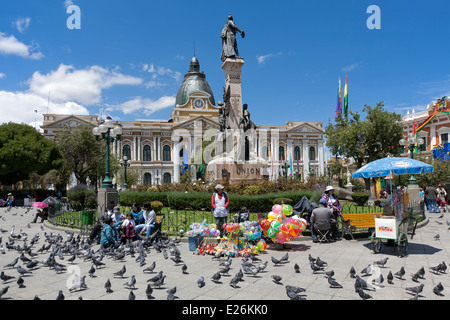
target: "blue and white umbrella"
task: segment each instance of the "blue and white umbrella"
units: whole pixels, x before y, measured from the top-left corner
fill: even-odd
[[[408,158],[398,157],[387,157],[382,159],[376,160],[369,163],[359,169],[352,174],[352,178],[362,178],[383,177],[387,176],[392,173],[396,175],[409,174],[413,174],[428,173],[433,172],[433,166],[420,161]]]

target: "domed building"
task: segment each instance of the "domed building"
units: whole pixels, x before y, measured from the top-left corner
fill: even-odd
[[[151,185],[166,183],[178,183],[187,162],[194,180],[200,175],[200,164],[191,164],[198,151],[202,152],[202,139],[207,139],[204,134],[210,129],[219,129],[219,109],[216,105],[215,98],[205,75],[201,70],[199,60],[194,56],[190,61],[189,70],[185,75],[177,94],[175,105],[168,120],[150,120],[120,121],[123,128],[123,134],[119,141],[115,141],[112,146],[112,152],[119,159],[126,155],[131,162],[131,168],[137,170],[140,174],[142,184]],[[253,146],[255,154],[271,162],[272,166],[269,175],[265,175],[265,179],[276,179],[280,176],[284,176],[283,167],[288,162],[292,162],[292,171],[294,176],[301,179],[308,179],[308,175],[315,175],[324,174],[324,155],[322,122],[305,122],[288,120],[285,126],[279,125],[256,125],[256,142]],[[44,114],[44,122],[41,127],[46,138],[52,139],[63,126],[81,123],[91,123],[93,127],[99,125],[99,116],[95,115],[82,116],[78,115]],[[214,84],[222,91],[223,84]]]

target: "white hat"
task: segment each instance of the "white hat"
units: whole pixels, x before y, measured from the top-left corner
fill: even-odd
[[[220,185],[222,184],[217,184],[219,185],[216,185],[215,190],[224,189],[224,186]]]
[[[332,186],[327,186],[325,190],[325,192],[327,192],[331,190],[334,190],[334,187]]]

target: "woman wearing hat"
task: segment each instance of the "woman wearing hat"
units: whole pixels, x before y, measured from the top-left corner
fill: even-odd
[[[325,199],[329,208],[333,210],[333,215],[336,221],[338,221],[338,216],[342,214],[341,213],[342,209],[339,201],[337,196],[334,193],[334,187],[330,186],[327,186],[323,194],[321,199]],[[335,239],[339,238],[338,230],[337,227],[337,223],[331,230],[331,236]]]
[[[215,191],[212,196],[211,203],[216,224],[217,229],[220,231],[220,236],[223,237],[224,231],[223,225],[227,222],[228,213],[229,209],[229,199],[227,194],[223,191],[224,187],[220,184],[215,187]]]

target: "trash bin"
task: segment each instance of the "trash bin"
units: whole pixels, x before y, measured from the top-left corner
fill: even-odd
[[[195,251],[200,244],[203,240],[204,237],[200,236],[190,236],[188,237],[189,245],[189,250],[191,251]]]
[[[86,226],[87,225],[92,225],[94,220],[94,216],[96,213],[96,211],[94,210],[83,210],[82,213],[82,225]]]

